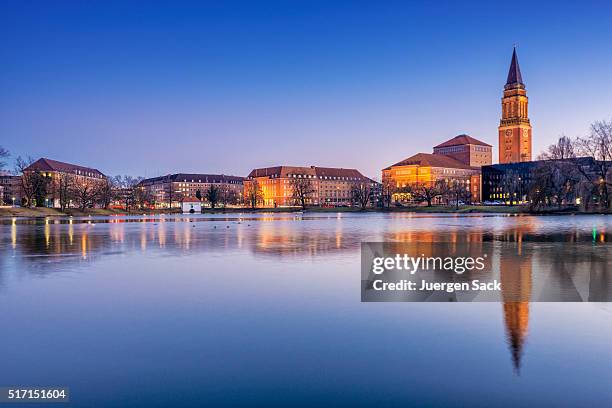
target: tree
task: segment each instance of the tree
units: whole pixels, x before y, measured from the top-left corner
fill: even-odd
[[[550,206],[554,204],[559,207],[573,199],[576,191],[576,186],[580,179],[579,169],[582,168],[581,163],[576,160],[575,147],[575,142],[568,137],[562,135],[557,142],[553,144],[542,154],[538,158],[544,161],[539,164],[533,173],[532,181],[529,190],[529,197],[533,208],[541,206]]]
[[[470,191],[469,184],[462,180],[454,179],[447,182],[441,183],[440,188],[441,195],[445,196],[449,203],[454,203],[457,210],[459,207],[459,201],[469,201],[471,197],[471,193]]]
[[[253,209],[257,208],[258,203],[261,201],[263,194],[258,182],[255,178],[254,180],[246,180],[244,186],[244,199],[247,204]]]
[[[0,147],[0,170],[1,170],[6,166],[7,162],[5,161],[10,155],[9,151],[4,148],[1,145]]]
[[[24,159],[20,156],[18,156],[15,161],[15,165],[14,172],[15,175],[20,175],[21,187],[22,192],[24,197],[26,201],[25,205],[32,206],[34,202],[35,186],[34,180],[35,181],[30,172],[25,172],[25,169],[29,167],[34,161],[34,159],[30,157]]]
[[[59,199],[60,207],[61,211],[65,211],[73,197],[72,194],[73,190],[74,178],[72,175],[65,173],[60,173],[58,177],[55,180],[55,189],[57,193]]]
[[[516,203],[520,200],[522,194],[521,187],[521,179],[520,174],[513,170],[508,170],[503,176],[501,184],[502,191],[504,195],[503,201],[508,205],[512,205]]]
[[[180,201],[182,207],[182,194],[179,190],[175,190],[174,182],[170,176],[167,176],[165,182],[166,184],[167,182],[167,187],[165,190],[168,201],[169,208],[171,209],[172,207],[173,200],[176,201]],[[180,198],[180,200],[177,199]]]
[[[127,175],[122,176],[118,175],[113,178],[113,183],[115,191],[114,196],[121,201],[126,211],[128,212],[138,204],[143,203],[148,196],[148,194],[144,194],[144,188],[138,187],[138,184],[144,179],[141,177],[134,177]]]
[[[233,205],[238,204],[240,198],[238,193],[236,189],[227,184],[222,184],[219,188],[219,203],[225,208],[228,204]]]
[[[556,143],[553,144],[548,147],[547,150],[538,157],[539,160],[564,160],[576,157],[575,152],[575,143],[568,137],[564,135],[561,135]]]
[[[210,206],[214,209],[219,201],[220,195],[219,188],[213,184],[210,184],[210,187],[206,190],[205,195],[206,200],[209,202]]]
[[[198,189],[195,194],[195,196],[200,202],[202,199],[202,194],[200,190]]]
[[[598,194],[600,207],[607,210],[610,208],[609,188],[612,183],[610,172],[612,168],[612,120],[608,122],[604,120],[595,122],[591,126],[589,135],[576,138],[576,147],[579,154],[585,156],[593,157],[596,161],[594,169],[587,170],[577,165],[577,170],[588,180],[593,184],[593,190]]]
[[[77,204],[82,212],[89,208],[93,207],[96,201],[99,196],[100,188],[99,182],[87,179],[80,180],[75,180],[72,187],[72,194]]]
[[[144,207],[151,203],[153,199],[152,195],[149,190],[148,190],[143,187],[137,186],[132,187],[132,192],[133,200],[134,204],[140,208]]]
[[[114,180],[108,177],[104,182],[100,183],[98,194],[98,200],[103,209],[107,209],[110,205],[117,197],[115,185]]]
[[[372,199],[374,193],[369,182],[361,183],[354,183],[351,187],[351,194],[352,200],[360,206],[362,210],[365,210]]]
[[[434,199],[440,197],[442,194],[445,184],[443,180],[439,180],[439,181],[421,184],[421,185],[410,186],[408,189],[408,193],[412,193],[416,200],[423,201],[427,202],[427,207],[431,207]]]
[[[391,204],[393,197],[393,195],[396,191],[395,185],[393,184],[392,180],[384,180],[382,184],[381,199],[383,206],[389,208]]]
[[[292,196],[295,203],[300,205],[304,209],[306,208],[306,204],[311,201],[311,196],[315,191],[310,179],[306,178],[299,177],[297,178],[292,178],[290,183],[292,190]]]

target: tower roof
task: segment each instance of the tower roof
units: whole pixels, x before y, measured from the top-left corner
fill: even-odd
[[[516,48],[514,48],[513,51],[510,68],[508,74],[506,86],[519,85],[524,85],[521,74],[520,68],[516,51]]]

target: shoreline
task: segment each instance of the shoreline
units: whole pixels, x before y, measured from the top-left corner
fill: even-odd
[[[375,213],[456,214],[504,214],[542,216],[551,215],[607,215],[611,212],[584,212],[573,210],[563,210],[530,211],[518,206],[474,206],[466,205],[459,208],[443,206],[422,207],[424,206],[412,207],[370,208],[364,210],[360,208],[344,207],[333,207],[327,208],[319,207],[307,208],[303,210],[299,207],[267,208],[224,208],[214,209],[206,208],[202,210],[201,214],[263,213],[289,213],[302,212],[307,214],[326,213]],[[188,215],[177,210],[144,210],[127,212],[119,209],[89,209],[85,211],[71,209],[63,212],[58,209],[47,208],[0,207],[0,218],[36,218],[57,217],[110,216],[159,215],[163,214],[176,215]]]

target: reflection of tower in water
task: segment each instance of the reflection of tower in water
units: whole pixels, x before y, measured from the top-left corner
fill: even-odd
[[[507,339],[511,352],[514,367],[517,373],[520,372],[521,359],[528,332],[529,314],[529,301],[531,293],[532,281],[532,270],[531,255],[523,254],[522,249],[522,243],[519,237],[517,244],[517,253],[502,253],[500,256],[500,276],[502,291],[504,318]]]

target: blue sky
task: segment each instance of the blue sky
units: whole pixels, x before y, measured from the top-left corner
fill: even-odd
[[[559,2],[404,2],[341,1],[90,2],[7,1],[0,3],[0,143],[15,155],[43,156],[99,168],[106,173],[151,176],[180,171],[246,175],[252,168],[279,164],[355,167],[371,177],[379,177],[382,168],[418,152],[430,152],[433,145],[464,132],[496,146],[500,101],[514,43],[518,43],[519,58],[530,101],[535,152],[539,151],[563,133],[572,136],[584,134],[593,120],[612,119],[612,5],[603,1],[566,4]]]

